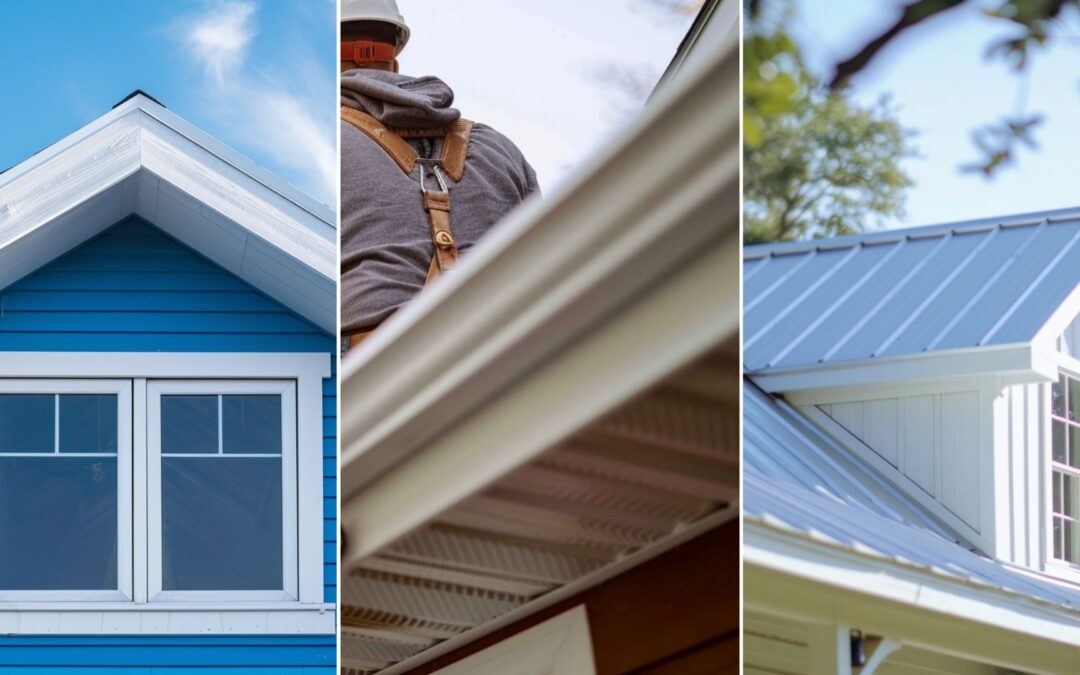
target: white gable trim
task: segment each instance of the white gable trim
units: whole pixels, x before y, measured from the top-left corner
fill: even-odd
[[[337,237],[333,211],[311,200],[141,94],[0,176],[0,289],[8,285],[78,245],[129,214],[142,216],[174,237],[329,332],[336,332]]]

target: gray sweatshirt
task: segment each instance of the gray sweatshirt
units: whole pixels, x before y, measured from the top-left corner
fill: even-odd
[[[429,221],[423,206],[419,187],[420,165],[407,176],[382,148],[349,123],[341,121],[341,236],[342,332],[348,334],[374,328],[423,289],[433,252]],[[451,206],[451,227],[460,252],[465,255],[482,235],[538,188],[535,174],[516,146],[502,134],[483,124],[476,124],[471,135],[463,178],[457,183],[448,180]],[[447,85],[435,77],[414,77],[373,70],[352,70],[341,75],[341,104],[370,114],[384,124],[394,128],[446,127],[461,115],[452,107],[453,93]],[[439,157],[441,139],[410,139],[421,157]]]

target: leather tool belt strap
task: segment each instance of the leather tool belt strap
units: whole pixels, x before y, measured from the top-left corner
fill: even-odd
[[[451,269],[458,261],[458,250],[451,227],[450,189],[443,176],[447,176],[455,183],[462,179],[470,136],[474,122],[459,117],[449,128],[434,129],[426,136],[422,130],[410,129],[405,135],[411,138],[443,136],[441,155],[437,158],[420,158],[414,148],[397,132],[362,111],[342,106],[341,117],[377,143],[395,162],[405,174],[411,175],[416,166],[420,164],[420,188],[424,208],[428,215],[433,246],[433,255],[425,283],[425,287],[441,274]],[[431,182],[427,178],[429,171],[434,177],[435,188],[428,187]],[[354,345],[350,339],[350,348]]]

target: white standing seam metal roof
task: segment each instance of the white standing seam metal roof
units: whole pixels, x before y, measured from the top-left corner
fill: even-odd
[[[747,372],[758,373],[809,366],[839,364],[940,351],[1029,343],[1080,283],[1080,211],[1070,210],[902,230],[890,230],[855,236],[748,247],[744,253],[744,361]]]
[[[874,561],[886,560],[936,576],[947,577],[1063,608],[1080,623],[1080,589],[1039,577],[1037,573],[1019,570],[972,551],[916,501],[889,487],[885,479],[857,460],[781,401],[772,399],[748,382],[744,389],[744,459],[743,510],[745,523],[803,537],[828,546],[840,547]]]

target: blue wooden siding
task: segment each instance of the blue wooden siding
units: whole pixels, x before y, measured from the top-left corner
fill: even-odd
[[[335,338],[141,219],[132,216],[0,292],[0,351],[106,351],[323,352],[335,354]],[[140,669],[154,673],[152,666],[164,667],[173,675],[197,668],[202,672],[213,672],[214,667],[252,666],[243,670],[261,673],[268,658],[289,673],[309,672],[306,668],[334,665],[334,637],[301,638],[233,637],[166,638],[158,637],[108,638],[43,637],[37,638],[0,638],[0,674],[30,665],[11,662],[20,655],[48,671],[78,663],[82,672],[92,666]],[[326,602],[336,602],[336,363],[332,377],[323,382],[324,546],[324,595]],[[207,661],[191,654],[204,651]],[[198,651],[178,648],[199,646]]]
[[[29,673],[33,675],[67,675],[71,673],[88,673],[95,675],[118,672],[127,675],[215,675],[255,675],[262,672],[277,675],[327,675],[334,671],[335,653],[332,639],[315,636],[142,636],[138,637],[90,636],[0,636],[0,674]]]

